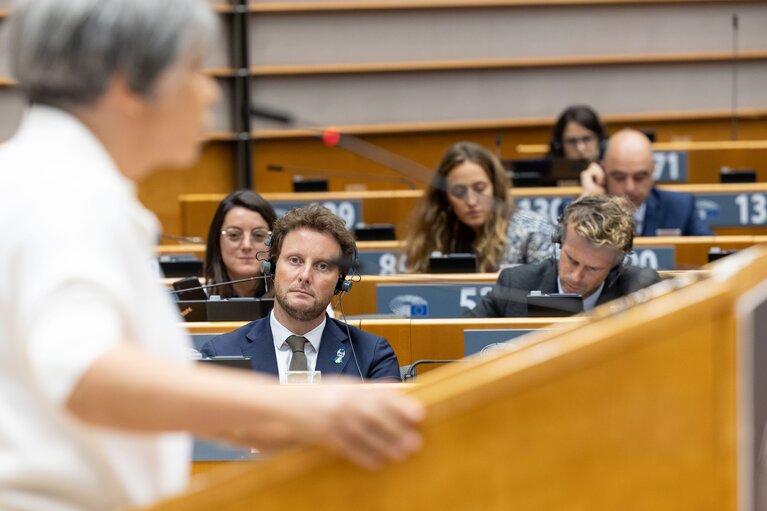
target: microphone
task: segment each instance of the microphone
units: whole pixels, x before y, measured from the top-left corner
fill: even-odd
[[[250,115],[257,118],[277,122],[277,123],[291,125],[296,123],[293,116],[285,112],[277,111],[267,107],[251,105],[249,108]]]
[[[282,172],[286,171],[292,174],[306,174],[324,176],[329,176],[353,178],[361,177],[368,179],[404,183],[411,189],[416,189],[416,183],[407,177],[396,177],[366,173],[354,172],[348,172],[333,170],[327,170],[304,167],[298,167],[289,165],[271,164],[267,164],[267,170],[271,172]]]
[[[177,294],[189,291],[203,290],[220,286],[228,285],[245,282],[263,279],[268,279],[269,277],[262,275],[256,275],[248,278],[238,279],[212,284],[200,285],[188,288],[176,289],[169,291],[169,294]],[[192,279],[196,279],[199,285],[199,279],[196,277],[192,277]],[[181,280],[174,282],[174,284],[184,281],[182,278]]]
[[[180,243],[197,244],[205,244],[205,242],[202,238],[198,237],[190,237],[174,235],[165,233],[160,234],[161,239],[165,239],[173,241],[176,241]]]
[[[433,173],[432,169],[356,137],[342,133],[332,128],[312,128],[316,123],[305,122],[286,112],[259,105],[251,105],[249,109],[251,116],[291,126],[298,126],[318,136],[327,147],[339,147],[371,161],[396,171],[407,179],[422,181],[426,183],[430,182]]]
[[[457,362],[461,363],[466,362],[466,360],[460,359],[456,360],[440,359],[423,359],[415,362],[407,366],[402,367],[406,370],[403,376],[403,382],[413,379],[416,375],[416,367],[420,365],[427,364],[438,364],[453,363]]]
[[[733,55],[732,80],[731,131],[731,140],[736,141],[738,138],[738,121],[737,117],[738,99],[738,69],[739,47],[739,19],[737,13],[733,13],[732,18]]]

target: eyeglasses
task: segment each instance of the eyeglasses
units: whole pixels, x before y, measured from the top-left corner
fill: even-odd
[[[596,142],[597,137],[594,135],[586,135],[581,137],[572,137],[564,138],[564,144],[574,147],[578,146],[579,144],[588,145]]]
[[[229,228],[221,231],[223,238],[233,245],[238,245],[243,239],[245,235],[243,231],[237,228]],[[250,244],[262,244],[269,235],[269,231],[262,229],[255,229],[250,232]]]

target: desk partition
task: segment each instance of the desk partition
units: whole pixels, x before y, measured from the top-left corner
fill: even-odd
[[[426,406],[423,450],[403,463],[391,464],[375,472],[366,471],[315,447],[289,452],[262,463],[238,464],[196,480],[189,492],[152,507],[154,511],[225,509],[358,509],[363,501],[383,509],[396,509],[404,504],[419,509],[653,509],[742,510],[762,509],[766,386],[764,360],[757,347],[766,334],[763,314],[767,300],[767,248],[755,248],[713,264],[712,275],[669,281],[595,309],[586,320],[552,331],[534,333],[514,349],[425,373],[407,392]],[[429,325],[431,338],[442,339],[441,325]],[[338,481],[343,481],[343,496],[338,492]]]
[[[680,184],[658,185],[659,189],[692,193],[696,197],[699,213],[718,234],[767,234],[767,183],[751,184]],[[323,203],[336,212],[350,225],[357,222],[376,223],[390,223],[395,225],[398,239],[405,239],[414,208],[423,195],[421,190],[382,191],[291,193],[264,194],[265,198],[279,208],[315,202]],[[545,188],[515,188],[510,191],[518,207],[539,213],[551,222],[556,223],[561,205],[579,195],[581,187],[549,187]],[[206,236],[214,212],[224,194],[185,194],[179,196],[182,230],[184,236]]]

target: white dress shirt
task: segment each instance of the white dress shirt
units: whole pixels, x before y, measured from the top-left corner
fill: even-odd
[[[292,352],[286,341],[292,335],[299,335],[292,332],[278,321],[275,317],[273,310],[270,314],[270,324],[276,355],[280,382],[284,384],[286,373],[288,370],[292,356]],[[310,372],[315,370],[321,339],[327,319],[323,313],[323,320],[319,325],[310,331],[303,335],[310,343],[304,347],[307,360],[307,368]]]
[[[644,220],[647,206],[645,201],[638,208],[636,208],[633,215],[635,223],[635,233],[638,237],[644,235],[643,231],[644,225]]]
[[[151,268],[158,231],[157,219],[138,202],[134,184],[123,176],[96,137],[74,117],[56,108],[32,106],[18,133],[0,149],[0,280],[0,423],[0,509],[45,511],[104,510],[148,503],[186,488],[191,454],[191,438],[185,434],[142,434],[101,427],[78,420],[65,408],[72,391],[94,361],[121,342],[135,343],[156,356],[184,361],[191,343],[178,324],[178,314]]]

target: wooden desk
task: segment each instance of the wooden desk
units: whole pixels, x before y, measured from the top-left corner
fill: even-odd
[[[475,330],[501,329],[518,330],[538,329],[546,327],[561,328],[584,321],[583,317],[578,316],[570,318],[496,318],[474,319],[374,319],[350,320],[348,324],[359,328],[366,332],[386,338],[389,342],[397,355],[400,365],[406,365],[422,359],[438,359],[457,360],[464,357],[464,330],[470,329]],[[220,334],[229,332],[243,326],[247,322],[220,322],[216,323],[185,323],[184,326],[190,334]]]
[[[707,264],[707,257],[710,249],[717,247],[723,250],[741,250],[757,244],[767,243],[767,235],[727,235],[729,236],[651,237],[643,237],[635,238],[634,245],[637,251],[652,248],[659,248],[674,247],[675,269],[682,270],[695,269]],[[357,246],[362,260],[371,257],[379,259],[386,254],[391,254],[395,259],[401,255],[404,249],[404,241],[383,241],[379,242],[359,242]],[[178,245],[161,245],[156,247],[157,255],[192,254],[202,259],[206,256],[204,245],[184,244]],[[379,271],[384,272],[383,266],[379,264]]]
[[[282,201],[295,202],[327,202],[360,201],[365,222],[370,224],[379,223],[394,223],[399,238],[404,239],[412,211],[422,195],[422,190],[398,190],[392,191],[321,192],[313,193],[266,193],[262,196],[271,203]],[[182,232],[188,237],[192,231],[197,236],[206,236],[216,208],[225,195],[221,194],[186,194],[179,196]]]
[[[377,286],[387,284],[409,284],[413,285],[426,284],[450,284],[473,283],[481,284],[482,287],[494,285],[499,273],[475,273],[473,274],[444,274],[440,275],[422,274],[378,275],[364,275],[359,281],[354,283],[352,291],[344,297],[343,304],[344,313],[348,316],[363,315],[379,313],[377,305]],[[690,271],[660,271],[661,278],[671,278]],[[341,310],[336,305],[337,300],[333,300],[335,310]],[[472,297],[479,299],[479,291]]]
[[[413,209],[422,196],[422,190],[392,190],[387,191],[331,192],[305,193],[282,193],[264,194],[264,198],[270,202],[283,201],[293,202],[300,201],[328,202],[361,201],[363,219],[367,223],[391,223],[395,225],[398,239],[405,239]],[[764,208],[767,183],[751,184],[734,184],[728,185],[716,184],[658,185],[659,189],[687,192],[700,197],[746,195],[735,204],[728,198],[728,209],[737,208],[744,225],[735,224],[727,227],[714,227],[716,234],[767,234],[767,212]],[[184,194],[179,196],[182,231],[183,236],[205,236],[216,207],[224,194]],[[511,195],[518,203],[542,214],[552,222],[556,221],[562,200],[576,197],[580,192],[580,187],[551,187],[547,188],[516,188],[511,190]]]

